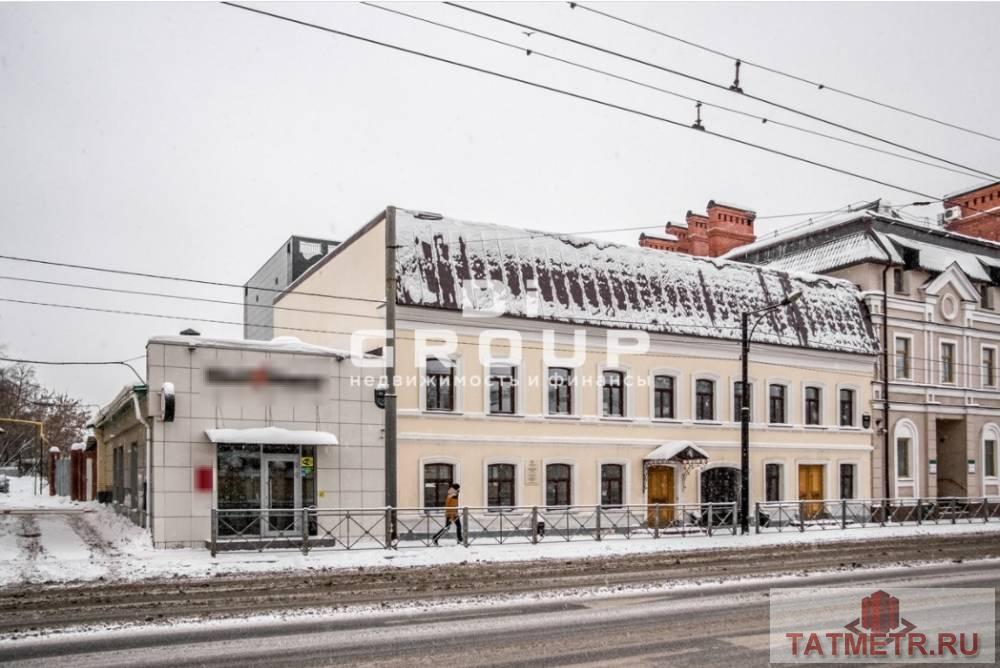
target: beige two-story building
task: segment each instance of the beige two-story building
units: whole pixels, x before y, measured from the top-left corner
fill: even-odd
[[[628,247],[582,238],[448,219],[439,215],[389,207],[318,262],[276,301],[275,333],[294,334],[319,345],[381,351],[387,326],[385,296],[394,301],[398,408],[397,503],[403,507],[442,505],[448,483],[461,482],[463,504],[481,507],[592,505],[736,501],[739,483],[740,317],[801,291],[802,299],[762,316],[753,334],[749,380],[751,407],[751,500],[865,498],[871,490],[871,388],[878,342],[858,290],[848,281]]]

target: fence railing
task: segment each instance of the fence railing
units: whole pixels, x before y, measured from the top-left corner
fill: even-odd
[[[437,542],[449,541],[465,545],[539,544],[556,542],[655,539],[677,536],[711,536],[716,533],[736,535],[738,523],[736,503],[706,503],[603,506],[569,506],[561,507],[525,506],[504,508],[462,507],[455,509],[457,522],[449,524],[443,508],[279,509],[212,509],[210,546],[213,557],[218,551],[237,549],[300,549],[304,554],[313,549],[401,549],[432,546]]]
[[[756,532],[813,531],[854,528],[933,524],[979,523],[1000,520],[1000,497],[941,497],[933,498],[804,500],[771,502],[758,502],[755,507]]]

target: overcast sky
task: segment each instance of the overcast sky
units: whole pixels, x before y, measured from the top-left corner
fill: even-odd
[[[293,233],[342,239],[389,204],[440,212],[453,217],[564,232],[661,225],[715,198],[745,204],[764,216],[835,208],[880,196],[901,203],[921,198],[669,125],[213,3],[104,4],[0,4],[0,224],[2,254],[242,283]],[[623,3],[596,6],[732,54],[1000,136],[998,79],[1000,4],[812,3]],[[192,326],[207,335],[240,337],[241,326],[195,322],[191,317],[240,322],[242,307],[113,294],[0,280],[0,297],[175,315],[173,320],[87,312],[0,302],[0,341],[9,356],[53,360],[118,360],[143,355],[147,338]],[[573,90],[690,123],[693,104],[356,4],[261,4],[257,7]],[[743,89],[974,167],[1000,174],[1000,144],[744,68]],[[732,62],[559,3],[519,3],[481,8],[729,85]],[[976,179],[848,147],[706,108],[706,127],[938,196],[974,183]],[[724,92],[432,2],[391,6],[704,99],[844,136],[837,131]],[[93,273],[0,260],[0,275],[164,292],[240,302],[241,291]],[[42,381],[91,403],[105,403],[133,376],[121,367],[38,368]],[[797,223],[799,218],[760,219],[758,233]],[[603,239],[636,244],[637,231],[600,235]]]

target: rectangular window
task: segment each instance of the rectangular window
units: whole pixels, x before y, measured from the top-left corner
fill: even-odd
[[[554,367],[549,369],[548,404],[548,414],[553,415],[571,415],[573,411],[572,398],[572,369]]]
[[[734,422],[742,422],[743,385],[739,380],[734,385],[733,408]],[[753,385],[749,383],[747,400],[749,409],[748,420],[752,422]]]
[[[893,271],[893,289],[896,294],[906,294],[905,277],[905,273],[903,268],[895,268]]]
[[[491,508],[510,508],[515,506],[515,466],[511,464],[492,464],[488,466],[488,479],[487,483],[488,491],[487,505]]]
[[[982,348],[983,385],[993,387],[996,383],[996,350],[992,348]]]
[[[516,412],[515,400],[516,388],[515,367],[508,365],[491,365],[489,384],[490,414],[512,414]]]
[[[435,358],[431,358],[426,360],[426,411],[454,411],[454,365],[449,362],[443,362]]]
[[[910,449],[911,439],[906,437],[897,438],[896,449],[896,465],[898,478],[910,478]]]
[[[673,419],[675,416],[675,380],[673,376],[659,375],[654,377],[654,417],[664,419]]]
[[[992,310],[993,306],[992,303],[990,286],[986,284],[980,287],[980,307],[985,310]]]
[[[571,502],[571,475],[572,469],[570,465],[566,464],[550,464],[546,466],[546,502],[547,506],[568,506]]]
[[[839,414],[840,412],[839,422],[840,426],[844,426],[848,427],[855,426],[855,394],[854,390],[848,389],[841,389],[839,395]]]
[[[997,477],[997,458],[996,460],[997,441],[990,439],[984,440],[984,476],[989,477]]]
[[[821,424],[821,389],[816,387],[805,387],[805,423],[808,425],[817,425]]]
[[[773,424],[782,424],[786,422],[786,388],[784,385],[772,384],[769,388],[769,422]]]
[[[625,384],[624,373],[617,371],[604,371],[602,379],[602,392],[603,414],[606,417],[625,417]]]
[[[903,337],[895,337],[895,375],[897,379],[911,379],[911,374],[910,339]]]
[[[624,467],[620,464],[603,464],[601,467],[601,506],[621,506],[623,503],[623,471]]]
[[[714,400],[715,396],[715,381],[704,379],[700,379],[696,381],[696,420],[715,420]]]
[[[260,445],[221,444],[216,447],[216,488],[218,509],[227,511],[242,510],[254,511],[261,508],[261,450]],[[260,516],[254,512],[240,513],[227,512],[221,515],[219,530],[220,534],[229,535],[245,533],[252,535],[260,532]]]
[[[775,463],[765,464],[765,485],[766,501],[771,502],[776,502],[781,500],[781,479],[782,465]]]
[[[955,383],[955,344],[942,342],[941,345],[941,383]]]
[[[840,464],[840,499],[851,499],[855,498],[854,494],[855,488],[855,472],[856,468],[854,464]]]
[[[430,463],[424,465],[424,508],[435,508],[444,507],[449,486],[454,482],[454,465],[445,463]]]

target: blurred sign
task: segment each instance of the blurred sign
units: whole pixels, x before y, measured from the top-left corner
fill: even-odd
[[[303,456],[300,460],[300,466],[304,468],[310,468],[314,467],[314,458],[310,456]]]

